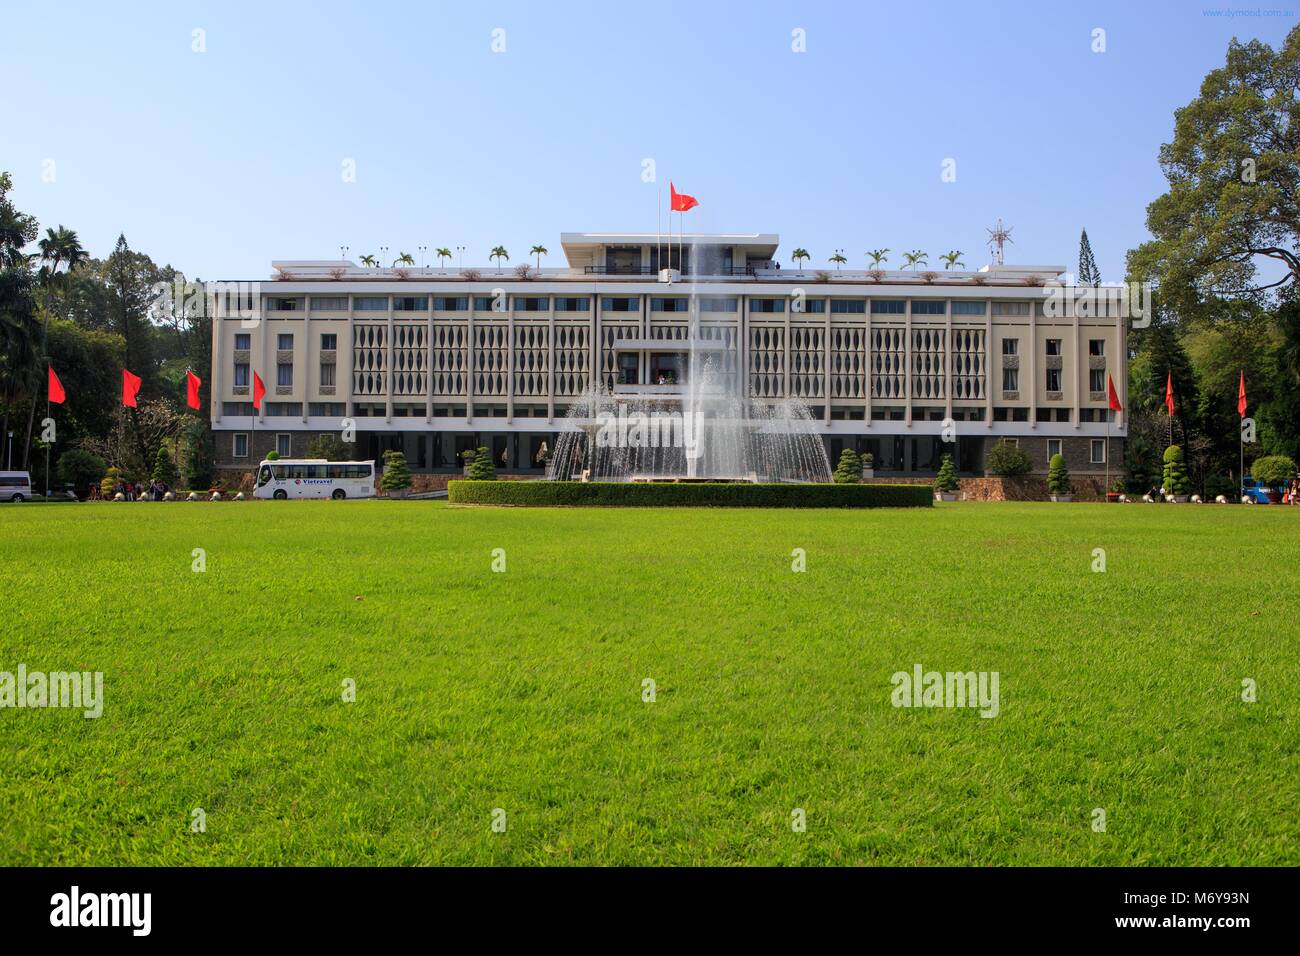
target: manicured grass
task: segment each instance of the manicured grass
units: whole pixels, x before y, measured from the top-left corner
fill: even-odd
[[[1300,862],[1300,672],[1296,665],[1300,509],[1209,506],[960,504],[906,510],[502,509],[369,501],[87,505],[45,509],[0,506],[0,563],[6,579],[0,669],[104,671],[106,707],[97,721],[68,710],[0,710],[0,863],[7,864],[693,864],[1294,864]],[[972,709],[894,709],[890,676],[918,664],[939,671],[999,671],[1001,714],[984,720]],[[189,832],[194,807],[207,811],[207,833]],[[1258,682],[1258,702],[1241,701],[1242,679]],[[191,572],[193,548],[206,549],[207,572]],[[807,832],[791,831],[792,809],[806,810]],[[492,809],[506,810],[507,832],[492,832]],[[794,548],[806,550],[807,572],[790,570]],[[1092,831],[1092,809],[1105,808],[1106,832]],[[356,680],[356,702],[340,699],[344,678]],[[643,679],[657,682],[657,701],[642,702]],[[1106,572],[1093,573],[1094,548],[1105,549]],[[490,570],[496,548],[505,549],[505,573]]]

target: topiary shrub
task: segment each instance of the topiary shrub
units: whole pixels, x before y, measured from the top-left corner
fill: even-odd
[[[526,506],[655,506],[812,508],[929,507],[933,504],[932,492],[924,485],[855,484],[842,486],[832,483],[802,484],[696,483],[644,482],[494,481],[452,480],[448,486],[448,502],[455,504]]]
[[[106,500],[111,499],[116,492],[118,485],[122,483],[124,479],[122,471],[116,467],[109,467],[100,482],[101,495]]]
[[[1006,439],[1000,439],[989,452],[986,461],[986,472],[1001,477],[1012,477],[1025,475],[1032,471],[1032,461],[1027,453],[1015,443]]]
[[[1163,484],[1166,494],[1178,496],[1184,496],[1190,493],[1191,483],[1186,471],[1182,449],[1177,445],[1170,445],[1163,456]]]
[[[72,484],[75,491],[83,494],[105,474],[107,466],[104,460],[91,452],[73,448],[63,453],[58,460],[57,471],[61,481]]]
[[[1057,453],[1052,456],[1049,463],[1047,482],[1049,490],[1053,495],[1062,496],[1070,494],[1070,478],[1063,454]]]
[[[1273,486],[1278,486],[1288,481],[1297,474],[1297,463],[1286,455],[1275,455],[1257,458],[1251,465],[1251,475],[1258,483]]]
[[[163,483],[170,487],[176,484],[179,477],[177,469],[165,446],[159,446],[151,476],[152,481]]]
[[[383,452],[384,470],[380,482],[380,488],[387,492],[403,492],[412,486],[412,478],[407,461],[403,452],[391,449]]]
[[[845,448],[842,453],[837,466],[832,476],[835,483],[842,484],[856,484],[861,482],[862,462],[855,450]]]
[[[272,450],[265,455],[265,460],[272,461],[278,460],[280,457],[278,451]]]
[[[467,478],[473,481],[492,481],[496,479],[496,473],[492,458],[487,448],[480,446],[476,451],[475,455],[470,463]]]
[[[941,466],[932,487],[937,491],[950,494],[956,492],[959,486],[959,477],[951,456],[946,454],[942,458]]]

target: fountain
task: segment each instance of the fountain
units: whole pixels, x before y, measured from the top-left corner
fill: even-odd
[[[595,383],[571,405],[547,466],[547,479],[605,481],[830,482],[831,469],[820,433],[806,403],[798,399],[757,399],[742,395],[743,369],[726,375],[717,368],[713,354],[699,348],[698,302],[692,295],[688,335],[689,349],[684,391],[680,396],[624,394]]]

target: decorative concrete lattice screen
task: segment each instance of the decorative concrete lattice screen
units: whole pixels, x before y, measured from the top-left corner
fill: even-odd
[[[614,346],[615,339],[639,338],[640,334],[640,324],[603,324],[601,328],[601,380],[604,388],[612,390],[618,382],[617,351]]]
[[[821,327],[805,327],[793,326],[790,330],[790,390],[792,396],[806,399],[823,397],[824,392],[824,358],[825,330]]]
[[[697,338],[709,349],[704,358],[706,373],[728,393],[736,392],[739,366],[739,361],[737,352],[738,332],[734,324],[712,324],[700,324],[697,328]]]
[[[461,396],[465,394],[468,360],[468,334],[465,324],[436,323],[432,331],[432,363],[431,370],[433,393],[439,396]]]
[[[872,396],[886,399],[903,399],[905,390],[904,364],[905,360],[905,329],[884,327],[873,329],[871,366],[872,376]]]
[[[985,398],[986,376],[985,330],[954,329],[951,354],[953,396],[954,400],[981,400]]]
[[[393,394],[401,396],[425,395],[427,390],[428,332],[427,323],[415,324],[399,324],[394,327],[393,372]]]
[[[548,392],[548,358],[549,342],[547,325],[538,323],[517,324],[515,328],[514,394],[522,397],[545,396]]]
[[[831,385],[833,398],[863,398],[866,385],[866,331],[860,328],[833,328],[831,334]]]
[[[912,355],[913,375],[913,399],[945,399],[945,370],[946,364],[945,341],[945,331],[940,329],[914,329],[913,334],[913,351]]]
[[[750,330],[749,374],[751,394],[759,398],[784,398],[784,327],[751,325]]]
[[[509,355],[508,328],[505,322],[486,322],[474,326],[474,392],[476,396],[505,396],[508,384],[507,375]]]
[[[386,325],[370,324],[354,324],[353,329],[353,394],[368,396],[385,394],[387,365],[386,344]]]
[[[555,328],[555,395],[572,396],[581,394],[588,388],[590,376],[590,330],[588,325],[565,325],[557,324]]]

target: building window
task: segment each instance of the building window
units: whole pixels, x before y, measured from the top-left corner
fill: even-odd
[[[865,314],[866,309],[865,300],[855,299],[844,299],[836,298],[831,300],[831,310],[832,314]]]
[[[937,301],[931,300],[912,300],[912,315],[945,315],[945,302],[941,300]]]
[[[321,333],[321,350],[327,350],[332,351],[337,349],[337,335],[334,333]]]
[[[556,297],[554,304],[555,311],[560,312],[590,312],[590,299],[587,297]]]
[[[313,311],[328,311],[343,312],[347,311],[347,297],[317,297],[313,296],[310,300],[310,306]]]
[[[771,313],[785,313],[785,301],[782,299],[770,298],[751,298],[749,301],[750,314]]]
[[[738,302],[736,298],[701,298],[699,301],[699,307],[701,312],[710,312],[714,313],[725,312],[736,312]]]
[[[825,299],[821,298],[805,298],[792,300],[791,308],[791,312],[797,313],[822,314],[825,312]],[[801,300],[802,308],[798,307]]]
[[[251,337],[249,333],[237,333],[234,338],[234,346],[235,350],[239,350],[246,351],[251,349]]]
[[[320,386],[327,387],[332,387],[336,385],[336,364],[333,362],[322,362],[320,366]]]
[[[676,297],[669,298],[665,297],[655,297],[651,299],[651,311],[664,312],[684,312],[688,311],[688,299]]]
[[[290,363],[279,363],[277,366],[277,385],[289,387],[293,386],[293,365]]]
[[[418,312],[426,312],[428,309],[428,297],[424,296],[399,296],[393,298],[393,311]]]
[[[871,314],[894,314],[901,315],[906,313],[906,300],[893,300],[873,299],[871,303]]]
[[[1105,453],[1106,455],[1105,442],[1103,439],[1093,439],[1090,443],[1090,460],[1092,464],[1104,464],[1106,460]]]
[[[953,301],[951,304],[951,311],[954,316],[958,315],[981,316],[985,315],[985,303],[981,301],[974,302],[968,301]]]
[[[639,299],[635,297],[602,297],[601,302],[601,310],[607,312],[636,312],[640,311]]]
[[[506,297],[503,295],[499,296],[474,296],[474,310],[481,312],[495,311],[504,312],[506,307]]]
[[[1062,453],[1062,439],[1047,439],[1047,454],[1049,462],[1053,456]]]
[[[520,312],[541,312],[549,310],[549,297],[531,297],[515,296],[513,302],[515,311]]]
[[[1090,391],[1095,392],[1102,392],[1106,390],[1105,375],[1105,370],[1101,369],[1093,369],[1089,371]]]
[[[249,384],[249,365],[246,363],[236,363],[234,366],[234,379],[233,384],[237,387],[247,387]]]
[[[992,314],[995,316],[1030,316],[1030,303],[1026,302],[994,302],[992,305]]]
[[[1012,392],[1018,391],[1018,369],[1003,369],[1002,376],[1002,390]]]
[[[1062,339],[1046,339],[1046,356],[1059,356],[1062,354],[1061,349]]]
[[[293,350],[293,334],[281,333],[277,337],[277,350]]]
[[[295,298],[268,297],[266,301],[268,311],[297,311],[301,310],[303,300]]]
[[[1089,339],[1089,355],[1094,356],[1104,356],[1105,339]]]
[[[1046,390],[1049,392],[1061,392],[1061,369],[1046,369]]]
[[[247,458],[249,453],[249,438],[248,433],[233,433],[232,457],[237,458]]]
[[[462,296],[440,296],[434,298],[434,312],[460,312],[468,310],[468,297]]]
[[[1004,338],[1002,341],[1002,354],[1005,356],[1016,356],[1018,353],[1018,339],[1012,338]]]
[[[291,433],[277,433],[276,438],[276,451],[281,458],[287,458],[291,457]]]
[[[389,302],[388,297],[384,296],[358,296],[353,298],[353,311],[383,312],[388,310]]]

